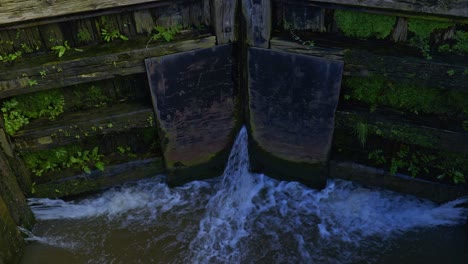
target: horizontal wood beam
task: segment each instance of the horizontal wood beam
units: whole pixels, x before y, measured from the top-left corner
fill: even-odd
[[[34,151],[48,149],[57,147],[80,141],[87,137],[114,132],[126,131],[132,128],[144,128],[154,126],[154,113],[153,108],[136,105],[130,105],[122,104],[109,107],[103,107],[84,112],[78,112],[61,115],[55,120],[33,120],[24,130],[20,131],[13,137],[17,151]]]
[[[439,16],[450,16],[468,18],[468,2],[464,0],[438,1],[428,0],[407,1],[407,0],[331,0],[321,0],[317,1],[309,0],[281,0],[285,4],[291,4],[302,5],[306,4],[315,5],[321,5],[325,4],[332,5],[344,5],[352,7],[365,8],[370,8],[378,10],[387,10],[391,12],[406,12],[432,15]]]
[[[355,125],[360,122],[368,125],[380,131],[380,136],[393,140],[395,140],[428,148],[468,154],[468,144],[464,143],[468,141],[468,134],[418,125],[414,125],[409,121],[402,119],[391,118],[387,115],[366,112],[361,110],[349,111],[340,110],[336,112],[336,128],[348,129],[351,130],[355,129]],[[368,132],[372,133],[373,129]]]
[[[146,8],[158,6],[163,4],[167,4],[183,2],[182,0],[177,1],[159,0],[41,0],[2,0],[0,3],[0,25],[5,24],[9,24],[46,18],[48,19],[64,16],[76,15],[78,13],[98,11],[99,15],[112,13],[119,12],[123,10],[128,10],[128,8],[139,4]],[[109,9],[117,9],[114,11],[109,11]],[[194,0],[185,0],[185,2],[192,1]]]
[[[460,197],[466,196],[468,192],[464,186],[457,186],[437,183],[419,179],[417,179],[401,174],[393,175],[383,170],[359,164],[348,162],[330,161],[330,176],[333,178],[338,178],[353,181],[368,186],[372,186],[397,191],[397,192],[409,194],[442,203],[450,201]]]
[[[124,76],[133,74],[146,72],[144,58],[157,57],[165,55],[215,46],[215,37],[205,35],[194,39],[159,44],[151,47],[145,48],[148,38],[136,42],[129,41],[125,43],[109,43],[96,47],[87,47],[84,52],[69,51],[73,54],[65,55],[60,61],[55,54],[51,54],[42,55],[29,59],[23,58],[23,62],[19,62],[12,66],[0,66],[0,98],[4,98],[17,95],[89,82],[113,78],[117,76]],[[45,71],[46,75],[40,73]]]
[[[348,76],[356,76],[365,77],[373,75],[385,75],[389,80],[416,83],[421,86],[462,90],[466,91],[468,80],[468,64],[454,63],[449,60],[443,61],[444,58],[429,60],[421,58],[412,57],[401,54],[384,55],[377,52],[373,52],[353,47],[345,47],[342,42],[338,43],[331,41],[327,43],[332,45],[336,44],[342,46],[331,46],[325,47],[322,45],[309,46],[311,45],[302,45],[297,42],[285,40],[281,38],[276,37],[271,40],[271,48],[277,50],[282,50],[296,53],[333,59],[345,60],[343,75]]]
[[[35,193],[30,196],[35,197],[46,197],[50,198],[55,197],[57,198],[70,196],[99,191],[103,189],[130,181],[135,181],[141,179],[152,177],[165,172],[162,158],[157,157],[143,160],[135,160],[127,163],[115,165],[106,166],[104,171],[95,170],[88,174],[84,173],[48,183],[37,184],[35,188]]]

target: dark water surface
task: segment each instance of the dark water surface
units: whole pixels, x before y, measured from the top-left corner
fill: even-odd
[[[468,218],[468,209],[458,206],[468,202],[467,198],[440,205],[424,200],[383,190],[366,188],[347,181],[331,180],[324,190],[318,191],[293,182],[280,182],[263,175],[248,172],[247,134],[243,128],[234,146],[223,176],[213,180],[193,182],[177,188],[168,188],[158,177],[122,186],[83,200],[69,201],[42,199],[31,199],[30,204],[38,220],[22,263],[46,264],[63,263],[455,263],[468,264],[468,231],[464,225]]]

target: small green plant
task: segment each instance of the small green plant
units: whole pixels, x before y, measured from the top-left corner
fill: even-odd
[[[334,18],[338,26],[343,32],[346,36],[365,39],[372,37],[380,39],[385,39],[391,32],[394,26],[396,21],[396,17],[394,16],[379,15],[366,13],[349,11],[345,10],[335,10]]]
[[[29,119],[43,118],[54,119],[64,111],[64,104],[65,104],[63,95],[57,91],[49,90],[51,91],[44,91],[20,96],[4,101],[1,109],[5,120],[5,129],[8,134],[13,135],[23,126],[29,123]]]
[[[91,41],[92,37],[89,31],[88,30],[80,29],[77,34],[78,39],[82,42],[87,42]]]
[[[376,164],[381,165],[386,164],[387,161],[384,155],[383,154],[383,150],[379,149],[369,152],[368,157],[368,159],[375,162]]]
[[[431,34],[434,30],[439,29],[445,29],[454,26],[454,23],[435,21],[421,19],[411,18],[408,21],[408,31],[412,32],[415,35],[409,39],[409,44],[421,50],[423,56],[427,59],[432,59],[431,54],[430,40]]]
[[[38,84],[37,80],[31,79],[30,80],[29,78],[28,83],[30,87],[37,85],[38,85]]]
[[[47,71],[46,70],[42,70],[39,72],[42,79],[44,79],[47,75]]]
[[[156,41],[162,39],[163,39],[167,42],[168,42],[172,41],[175,35],[179,33],[182,27],[179,25],[178,25],[167,28],[160,26],[155,26],[153,31],[154,31],[149,40],[147,43],[147,47],[151,41]]]
[[[353,130],[359,141],[363,148],[366,143],[369,130],[369,128],[368,124],[361,122],[357,122],[359,123],[356,123]]]
[[[451,69],[446,72],[449,76],[453,76],[455,74],[455,70],[453,69]]]
[[[126,41],[128,40],[128,37],[125,36],[120,33],[119,30],[115,29],[113,30],[101,29],[101,35],[104,41],[109,42],[113,41],[116,39],[120,39]]]
[[[63,56],[64,55],[66,51],[70,50],[71,48],[68,43],[68,41],[66,41],[62,44],[64,45],[58,45],[51,48],[51,50],[52,50],[56,52],[59,58]]]
[[[466,131],[468,131],[468,120],[464,120],[462,124],[463,129]]]
[[[360,77],[352,77],[344,80],[345,86],[351,90],[346,92],[351,99],[367,103],[370,107],[371,111],[378,105],[383,105],[412,112],[416,114],[423,113],[446,114],[458,114],[464,112],[468,112],[468,94],[460,91],[450,91],[427,87],[423,87],[410,83],[400,83],[397,85],[382,76],[371,76],[366,78]],[[445,100],[440,100],[440,98],[445,98]]]
[[[453,49],[455,52],[462,53],[468,53],[468,32],[462,31],[456,31],[454,37],[454,41],[455,39],[456,43],[453,47]]]
[[[13,62],[18,59],[21,58],[23,52],[17,51],[16,52],[8,54],[2,55],[0,55],[0,61],[5,63],[9,63]]]
[[[93,166],[102,171],[104,170],[105,166],[102,160],[103,155],[99,153],[98,147],[95,147],[91,150],[83,150],[77,146],[69,146],[65,147],[61,147],[56,149],[24,154],[25,165],[37,176],[41,176],[45,173],[53,171],[59,171],[68,168],[79,168],[86,173],[90,173]]]
[[[33,51],[33,49],[31,47],[24,43],[21,43],[21,47],[25,53],[32,53]]]

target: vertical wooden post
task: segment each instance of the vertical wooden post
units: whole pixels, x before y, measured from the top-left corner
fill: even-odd
[[[212,23],[215,30],[218,45],[225,44],[236,41],[237,40],[236,27],[236,12],[237,0],[212,0],[211,4],[212,16]]]
[[[21,256],[21,252],[25,245],[24,241],[21,236],[8,210],[8,209],[1,196],[0,197],[0,263],[18,263]]]
[[[272,24],[272,17],[271,0],[242,0],[242,10],[244,18],[246,22],[246,43],[250,46],[264,48],[268,48],[271,34]]]
[[[24,194],[20,188],[15,176],[5,155],[3,151],[4,150],[0,150],[0,195],[3,199],[13,219],[17,225],[21,225],[27,227],[31,227],[34,221],[32,213],[26,201]]]

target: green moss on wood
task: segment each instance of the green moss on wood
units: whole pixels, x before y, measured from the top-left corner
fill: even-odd
[[[408,21],[408,31],[413,33],[415,35],[409,39],[409,44],[420,49],[423,54],[427,59],[431,59],[430,53],[431,51],[430,40],[432,32],[438,29],[445,29],[451,27],[455,25],[454,23],[437,21],[411,18]]]
[[[2,108],[1,108],[5,122],[5,129],[8,134],[13,135],[25,125],[28,124],[31,119],[43,118],[47,118],[51,120],[55,119],[58,116],[63,113],[65,101],[62,93],[57,90],[52,90],[48,91],[44,91],[15,97],[3,102]]]
[[[45,173],[50,172],[63,170],[67,168],[81,168],[84,172],[89,173],[94,167],[104,171],[104,164],[102,161],[103,155],[99,153],[98,147],[96,147],[91,150],[83,150],[78,146],[71,145],[71,146],[62,147],[54,149],[30,153],[26,153],[23,155],[26,166],[37,176],[41,176]]]
[[[389,36],[395,24],[396,20],[396,16],[391,16],[371,14],[344,10],[336,10],[334,16],[335,20],[340,28],[346,36],[366,39],[369,38],[374,37],[379,39],[383,39]]]
[[[366,78],[362,77],[353,77],[345,79],[344,83],[350,90],[346,96],[346,98],[352,99],[370,104],[371,110],[380,105],[388,106],[399,109],[415,113],[439,114],[452,115],[463,113],[468,113],[468,94],[461,91],[449,91],[435,88],[418,86],[417,84],[405,83],[394,83],[381,76],[371,76]]]

